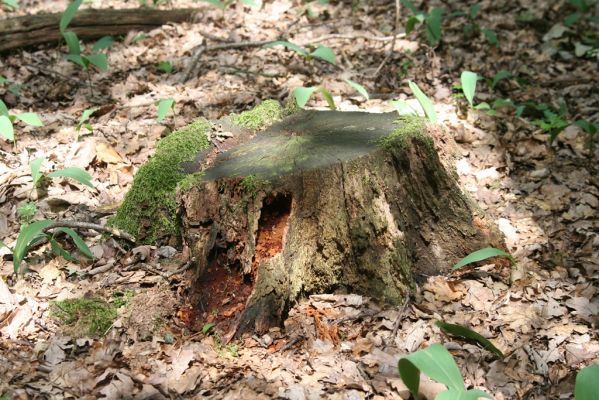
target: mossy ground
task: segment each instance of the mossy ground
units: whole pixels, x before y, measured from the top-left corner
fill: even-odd
[[[419,116],[401,116],[396,122],[398,127],[389,135],[379,140],[379,144],[385,148],[390,149],[397,149],[404,150],[410,143],[413,138],[421,141],[427,145],[431,150],[435,147],[432,139],[426,132],[426,120]]]
[[[280,120],[283,116],[283,110],[280,104],[275,100],[266,100],[251,110],[243,112],[240,114],[231,114],[232,122],[247,129],[258,130],[270,125]]]
[[[79,298],[81,299],[68,299],[51,303],[51,315],[61,321],[64,326],[66,331],[71,335],[76,337],[89,336],[97,337],[104,336],[109,330],[117,316],[117,306],[99,299]]]
[[[179,231],[176,215],[176,190],[178,183],[186,177],[180,166],[182,162],[192,161],[199,152],[207,148],[209,144],[207,133],[211,126],[210,122],[201,117],[189,125],[170,134],[159,142],[154,156],[140,168],[135,177],[133,185],[116,214],[111,220],[110,224],[133,235],[142,243],[154,243],[162,239],[178,235]]]

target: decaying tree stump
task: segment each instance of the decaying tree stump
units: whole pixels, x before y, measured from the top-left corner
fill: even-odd
[[[419,119],[398,120],[397,114],[374,114],[358,112],[310,111],[295,114],[220,155],[177,195],[183,236],[198,264],[198,310],[224,324],[228,332],[263,331],[279,323],[293,302],[304,295],[340,290],[364,294],[392,303],[400,303],[413,287],[417,277],[448,271],[450,265],[471,251],[490,245],[502,247],[501,240],[494,229],[461,192],[454,177],[445,170],[436,153],[424,122]]]

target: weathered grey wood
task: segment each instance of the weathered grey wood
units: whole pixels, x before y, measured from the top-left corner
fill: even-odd
[[[79,11],[67,29],[74,31],[82,39],[93,39],[108,35],[124,35],[133,30],[149,30],[170,22],[175,23],[190,21],[199,10],[196,9],[159,10],[153,9],[139,8],[135,9],[88,9]],[[61,37],[59,29],[60,13],[38,14],[0,20],[0,52],[23,47],[60,41]]]

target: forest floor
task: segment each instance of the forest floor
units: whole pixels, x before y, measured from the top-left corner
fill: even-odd
[[[451,166],[459,175],[463,188],[498,225],[516,262],[512,271],[499,271],[491,264],[459,273],[428,277],[405,308],[385,306],[373,299],[351,294],[314,295],[293,306],[283,328],[224,345],[217,334],[189,331],[187,293],[193,282],[191,272],[169,274],[182,266],[181,254],[168,247],[140,246],[132,250],[93,232],[84,236],[95,257],[94,263],[52,257],[46,245],[35,249],[27,260],[28,271],[18,278],[13,275],[12,257],[5,247],[0,253],[0,398],[48,398],[216,398],[357,399],[408,398],[408,392],[398,376],[397,359],[433,343],[444,343],[455,357],[468,386],[485,389],[497,399],[571,399],[575,375],[584,366],[599,362],[598,312],[599,242],[599,151],[589,151],[587,134],[573,122],[579,119],[599,122],[597,26],[583,19],[566,28],[563,18],[576,10],[567,2],[482,0],[475,18],[449,14],[470,9],[466,1],[446,2],[441,44],[433,50],[418,31],[398,37],[388,59],[395,17],[393,1],[360,1],[320,5],[286,1],[267,2],[257,10],[236,3],[223,12],[208,4],[176,0],[160,8],[199,7],[196,23],[169,24],[144,34],[133,32],[109,48],[109,72],[92,72],[93,98],[84,71],[64,59],[65,46],[52,45],[0,54],[0,97],[13,112],[38,112],[44,127],[15,126],[16,145],[0,139],[0,238],[12,248],[21,226],[17,209],[28,201],[37,204],[35,219],[58,218],[104,224],[125,195],[139,166],[149,158],[159,138],[201,116],[211,119],[250,108],[268,98],[284,101],[295,86],[326,86],[340,110],[393,111],[389,99],[412,99],[407,82],[412,79],[434,100],[446,136],[434,138],[441,154],[452,148]],[[118,318],[96,337],[60,323],[53,301],[81,297],[107,300]],[[272,40],[284,34],[291,43],[327,45],[337,53],[337,66],[315,59],[307,60],[288,50],[254,47],[204,52],[190,81],[180,81],[198,46],[247,41]],[[498,108],[496,116],[464,108],[465,100],[452,94],[463,70],[473,71],[487,79],[479,80],[476,103],[510,98],[515,104],[527,104],[519,117],[511,107]],[[35,198],[29,162],[43,155],[42,171],[78,166],[93,175],[93,189],[65,179],[53,179],[45,197]],[[491,340],[506,356],[501,360],[477,346],[444,335],[433,323],[438,320],[466,325]],[[66,1],[23,0],[17,12],[0,12],[0,19],[46,11],[63,12]],[[567,124],[554,143],[538,121],[561,123],[543,111],[542,102]],[[161,123],[156,121],[156,100],[174,98],[176,110]],[[75,130],[84,109],[100,107],[90,121],[94,132]],[[109,0],[81,6],[125,8],[140,6],[135,2]],[[342,80],[348,78],[361,83],[372,96],[367,102]],[[423,391],[432,399],[440,386],[425,381]],[[512,74],[491,88],[490,81],[503,69]],[[308,107],[326,109],[324,100],[315,95]],[[494,46],[481,28],[495,31],[499,43]],[[169,61],[174,71],[162,73],[156,65]],[[411,12],[401,6],[401,27]],[[309,6],[315,16],[301,14]]]

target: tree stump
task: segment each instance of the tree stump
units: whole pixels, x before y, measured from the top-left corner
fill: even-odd
[[[443,168],[422,118],[398,119],[397,114],[373,114],[360,112],[309,111],[295,114],[220,155],[177,195],[183,237],[198,263],[197,310],[231,335],[251,331],[261,333],[280,322],[294,301],[307,294],[340,291],[359,293],[392,303],[399,303],[414,287],[418,277],[447,272],[453,263],[473,250],[488,246],[504,247],[497,231],[460,190],[455,177]]]

